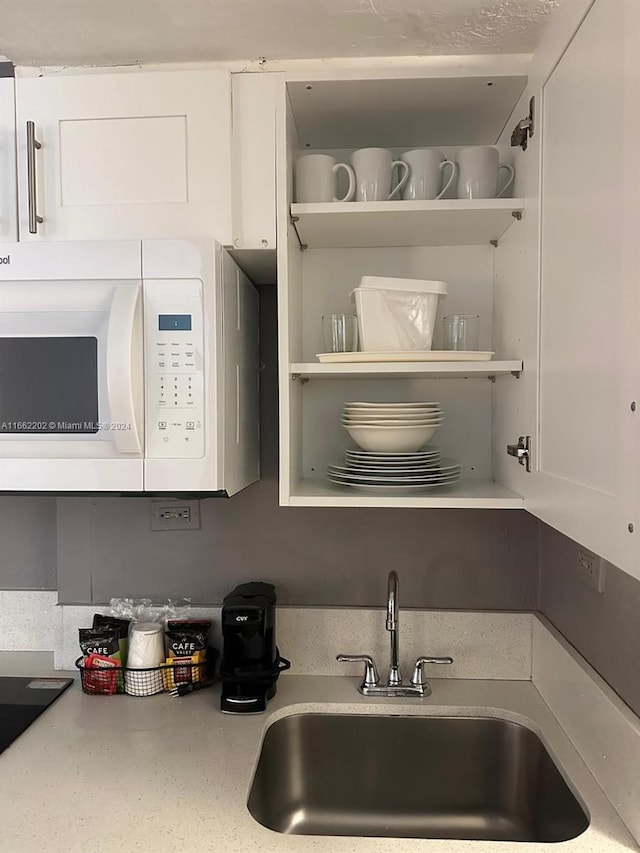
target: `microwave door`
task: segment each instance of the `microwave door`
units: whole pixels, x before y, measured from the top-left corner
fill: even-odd
[[[0,284],[0,490],[23,491],[141,491],[143,466],[141,281],[114,281],[50,282],[5,282]]]

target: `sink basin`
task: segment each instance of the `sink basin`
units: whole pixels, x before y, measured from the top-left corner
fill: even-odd
[[[314,714],[298,714],[279,719],[266,732],[248,800],[248,810],[259,823],[277,832],[307,835],[390,837],[538,842],[560,842],[576,837],[588,827],[588,818],[538,736],[524,726],[503,719]]]

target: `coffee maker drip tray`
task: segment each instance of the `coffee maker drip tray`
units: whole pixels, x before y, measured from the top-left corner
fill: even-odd
[[[290,668],[290,662],[280,656],[276,648],[276,661],[271,668],[262,667],[258,670],[252,668],[244,671],[227,672],[223,669],[221,673],[222,683],[221,710],[226,713],[260,713],[265,711],[267,703],[276,693],[276,682],[281,672]]]

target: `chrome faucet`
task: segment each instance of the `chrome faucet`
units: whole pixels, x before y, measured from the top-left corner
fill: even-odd
[[[399,580],[396,571],[391,571],[388,576],[386,630],[390,632],[390,664],[387,685],[380,685],[378,670],[374,659],[369,655],[349,655],[339,654],[336,659],[341,662],[364,662],[365,672],[363,680],[359,687],[359,692],[366,696],[407,697],[428,697],[432,691],[424,672],[425,665],[430,664],[440,665],[453,663],[452,657],[419,657],[415,663],[410,684],[403,684],[399,663]]]
[[[398,574],[394,571],[391,571],[388,576],[388,588],[387,607],[386,630],[390,632],[390,666],[388,680],[388,686],[402,685],[402,680],[398,660],[399,636],[399,608],[398,604],[399,584]]]

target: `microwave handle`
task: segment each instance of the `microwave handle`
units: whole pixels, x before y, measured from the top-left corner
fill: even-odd
[[[141,290],[141,284],[134,285],[116,285],[111,306],[108,329],[106,361],[107,369],[107,386],[114,445],[119,453],[126,454],[141,453],[142,449],[139,426],[136,419],[136,379],[140,369],[140,359],[141,341],[136,340],[136,322]],[[127,425],[126,429],[117,429],[118,425]]]

